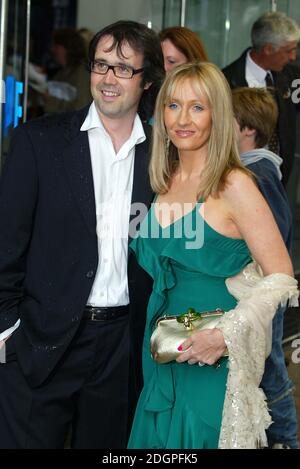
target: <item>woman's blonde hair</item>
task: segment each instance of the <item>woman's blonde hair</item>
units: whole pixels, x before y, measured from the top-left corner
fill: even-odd
[[[218,67],[211,63],[205,62],[196,62],[182,65],[175,68],[168,74],[161,88],[157,98],[155,110],[155,121],[153,131],[152,151],[149,170],[151,185],[154,191],[161,194],[168,191],[173,176],[177,168],[179,159],[177,149],[173,144],[168,142],[168,136],[164,122],[164,108],[172,101],[176,87],[181,85],[188,79],[192,80],[195,91],[206,96],[211,110],[212,120],[211,132],[208,144],[208,153],[205,167],[202,173],[197,196],[205,199],[210,195],[217,195],[226,182],[226,178],[230,171],[238,168],[248,174],[252,174],[242,166],[238,152],[234,128],[234,120],[232,106],[231,91],[223,74]]]

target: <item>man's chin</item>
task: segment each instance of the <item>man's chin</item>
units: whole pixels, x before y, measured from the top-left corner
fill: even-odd
[[[101,114],[108,118],[114,119],[120,117],[122,113],[120,107],[112,106],[101,103],[99,103],[97,107],[98,107],[100,114]]]

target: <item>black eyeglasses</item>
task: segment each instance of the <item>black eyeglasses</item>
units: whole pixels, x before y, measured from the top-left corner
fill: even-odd
[[[133,77],[133,75],[140,73],[144,70],[144,68],[136,69],[135,69],[127,65],[110,65],[104,62],[98,61],[97,60],[89,62],[89,71],[97,74],[104,75],[111,69],[116,77],[121,78],[129,79]]]

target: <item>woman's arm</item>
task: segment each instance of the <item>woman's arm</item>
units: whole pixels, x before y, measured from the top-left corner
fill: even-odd
[[[268,275],[274,273],[284,273],[293,276],[293,270],[292,263],[272,213],[264,198],[251,178],[247,175],[239,171],[235,171],[229,177],[228,184],[223,193],[223,200],[227,209],[229,216],[237,228],[241,236],[246,242],[253,257],[262,268],[264,275]]]
[[[293,270],[291,261],[273,216],[265,200],[250,177],[239,171],[235,171],[230,175],[227,186],[222,195],[222,203],[225,207],[229,217],[235,225],[241,236],[246,242],[250,251],[255,259],[261,267],[265,276],[274,273],[282,273],[293,276]],[[222,332],[216,329],[202,331],[196,332],[181,345],[183,352],[176,361],[181,362],[188,361],[189,364],[200,362],[210,365],[214,363],[221,357],[225,350],[226,346]],[[191,347],[190,351],[186,351]]]

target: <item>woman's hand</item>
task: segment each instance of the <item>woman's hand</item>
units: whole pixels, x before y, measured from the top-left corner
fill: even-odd
[[[193,333],[187,340],[182,343],[178,350],[182,352],[176,361],[179,363],[187,361],[189,364],[193,364],[197,363],[202,364],[212,365],[218,361],[218,360],[223,354],[226,349],[226,346],[222,332],[216,328],[214,329],[209,329]]]

